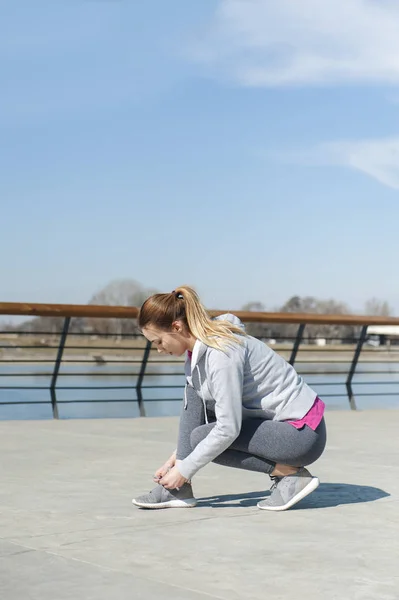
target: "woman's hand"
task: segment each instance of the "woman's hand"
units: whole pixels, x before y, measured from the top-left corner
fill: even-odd
[[[167,489],[173,489],[182,487],[187,481],[187,479],[181,475],[179,471],[177,466],[174,466],[168,473],[161,478],[158,483]]]
[[[159,483],[160,479],[166,475],[175,465],[176,460],[176,456],[175,453],[174,453],[155,473],[153,477],[154,481],[154,482]]]

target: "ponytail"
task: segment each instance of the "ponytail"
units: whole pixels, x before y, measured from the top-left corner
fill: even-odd
[[[156,294],[148,298],[141,307],[138,319],[138,324],[141,329],[151,324],[163,330],[170,330],[174,321],[181,320],[193,336],[208,346],[223,351],[227,345],[241,343],[241,340],[236,336],[246,336],[245,332],[241,328],[226,321],[211,319],[194,289],[188,286],[182,286],[167,294]]]

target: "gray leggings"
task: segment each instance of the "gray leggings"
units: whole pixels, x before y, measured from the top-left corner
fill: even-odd
[[[238,437],[228,449],[214,459],[215,463],[226,466],[270,474],[272,473],[277,463],[298,467],[309,465],[317,460],[323,452],[326,444],[326,428],[324,418],[315,431],[306,426],[298,430],[289,423],[269,420],[255,419],[247,419],[243,421],[241,431]],[[177,452],[177,459],[181,460],[187,457],[198,444],[206,437],[216,424],[214,415],[212,412],[213,421],[206,424],[203,403],[194,390],[188,386],[187,391],[187,408],[182,410],[180,421]]]

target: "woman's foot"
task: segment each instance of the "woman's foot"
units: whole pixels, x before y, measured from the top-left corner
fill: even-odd
[[[153,509],[170,508],[190,508],[196,506],[197,502],[193,495],[191,484],[185,483],[181,488],[177,489],[169,490],[158,484],[153,490],[146,494],[132,500],[133,504],[141,508]]]
[[[261,510],[280,511],[287,510],[311,493],[319,486],[319,479],[312,476],[306,468],[300,468],[296,473],[282,477],[275,477],[271,495],[264,500],[260,501],[257,505]]]

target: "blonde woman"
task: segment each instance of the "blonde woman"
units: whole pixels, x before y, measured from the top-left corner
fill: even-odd
[[[229,313],[214,319],[210,318],[195,291],[186,285],[166,294],[156,294],[148,298],[141,307],[138,322],[142,333],[162,353],[178,356],[187,355],[185,366],[186,384],[180,421],[177,449],[153,477],[157,486],[150,492],[133,500],[134,505],[144,508],[188,508],[196,505],[191,483],[193,476],[210,462],[231,467],[268,474],[273,482],[270,495],[258,503],[258,508],[273,511],[287,510],[315,490],[319,484],[318,478],[312,476],[305,467],[316,461],[324,451],[326,440],[326,430],[324,418],[324,403],[287,362],[264,343],[246,334],[241,321]]]

